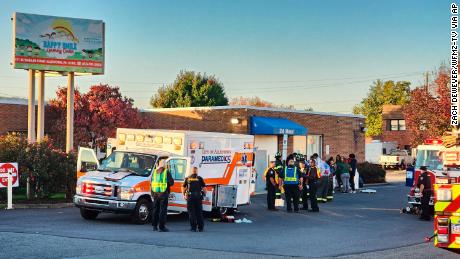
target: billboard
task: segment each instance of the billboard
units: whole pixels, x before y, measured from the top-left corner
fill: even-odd
[[[14,51],[13,58],[13,66],[17,69],[30,69],[61,72],[69,72],[99,74],[104,74],[104,23],[100,20],[79,19],[31,14],[21,13],[14,13],[13,22]]]

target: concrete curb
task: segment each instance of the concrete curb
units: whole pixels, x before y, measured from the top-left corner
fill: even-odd
[[[57,203],[55,204],[13,204],[13,208],[16,209],[47,209],[66,208],[70,208],[76,206],[72,203]]]

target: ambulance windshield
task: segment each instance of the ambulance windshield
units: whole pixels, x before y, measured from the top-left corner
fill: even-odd
[[[98,170],[101,171],[126,172],[130,172],[138,175],[145,176],[150,175],[152,169],[155,163],[156,156],[152,155],[148,155],[128,152],[116,151],[110,155],[110,156],[103,160]]]
[[[430,170],[441,170],[443,169],[442,160],[438,157],[439,150],[419,150],[417,151],[416,164],[416,169],[420,168],[420,166],[426,166]]]

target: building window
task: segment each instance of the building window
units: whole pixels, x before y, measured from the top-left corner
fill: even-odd
[[[405,131],[406,129],[405,120],[389,120],[389,123],[386,125],[390,126],[388,128],[388,130],[393,131]]]
[[[405,131],[406,129],[406,127],[405,120],[398,120],[399,128],[400,131]]]

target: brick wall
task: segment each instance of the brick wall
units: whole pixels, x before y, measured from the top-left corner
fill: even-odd
[[[398,146],[400,149],[404,149],[405,146],[411,146],[407,132],[408,131],[390,131],[383,129],[381,137],[381,140],[384,142],[396,142]]]
[[[382,109],[382,121],[383,119],[382,128],[382,133],[380,137],[381,141],[386,142],[397,142],[399,148],[404,149],[405,146],[411,147],[409,139],[408,134],[406,130],[398,131],[391,131],[391,120],[404,120],[404,116],[403,109],[401,105],[384,105]]]
[[[5,134],[10,131],[23,131],[27,132],[27,117],[28,113],[27,109],[27,105],[9,104],[4,104],[0,103],[0,135]]]
[[[308,129],[308,134],[322,135],[323,139],[323,156],[325,156],[325,146],[330,145],[330,156],[334,156],[338,154],[348,155],[350,153],[355,153],[359,159],[364,159],[364,146],[365,138],[363,133],[359,129],[359,122],[364,123],[364,119],[351,117],[289,112],[240,108],[234,109],[173,110],[164,110],[160,112],[145,112],[141,114],[147,120],[152,120],[150,128],[186,130],[192,130],[246,134],[250,133],[250,117],[254,116],[277,117],[286,118],[304,126]],[[9,131],[27,130],[27,105],[11,104],[0,104],[0,135],[4,134]],[[293,152],[293,136],[288,137],[288,152]],[[238,118],[241,122],[236,125],[231,124],[231,118]],[[282,135],[279,138],[279,145],[282,145]]]
[[[198,109],[194,110],[186,109],[173,109],[142,113],[147,119],[152,119],[152,127],[162,129],[193,130],[199,130],[203,131],[232,133],[249,134],[249,130],[250,116],[280,117],[289,119],[308,128],[308,133],[322,135],[323,137],[323,156],[325,156],[325,146],[330,145],[330,156],[334,156],[337,154],[347,155],[350,153],[355,153],[360,161],[364,159],[364,149],[365,137],[359,128],[359,123],[364,123],[364,119],[360,118],[341,116],[322,115],[310,113],[302,113],[239,108],[237,109]],[[238,125],[231,125],[231,118],[239,118],[242,122]],[[293,152],[292,137],[288,139],[288,151]]]

